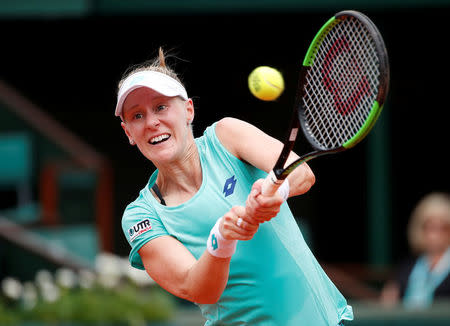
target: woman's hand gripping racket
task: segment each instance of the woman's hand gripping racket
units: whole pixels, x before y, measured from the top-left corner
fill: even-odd
[[[367,135],[375,123],[381,111],[387,94],[389,81],[389,68],[387,52],[381,35],[372,21],[364,15],[355,11],[343,11],[328,20],[316,35],[307,52],[300,73],[299,84],[294,109],[294,113],[283,149],[273,169],[263,183],[262,191],[263,195],[273,195],[289,174],[301,164],[322,155],[346,150],[356,145]],[[294,145],[300,127],[313,149],[285,168],[286,161]]]

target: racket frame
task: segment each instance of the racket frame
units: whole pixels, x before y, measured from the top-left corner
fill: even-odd
[[[387,51],[382,37],[376,26],[368,17],[361,13],[356,11],[346,10],[338,13],[327,21],[317,33],[309,47],[302,64],[295,100],[293,113],[289,130],[285,138],[283,149],[273,169],[269,174],[264,183],[263,188],[263,194],[274,194],[287,176],[296,168],[300,165],[312,159],[328,154],[340,152],[353,147],[366,137],[376,122],[382,110],[388,90],[389,82],[389,67]],[[378,90],[377,96],[373,104],[368,117],[358,132],[341,146],[335,148],[329,149],[323,147],[306,131],[305,118],[305,109],[303,105],[303,97],[305,94],[305,84],[310,68],[314,62],[315,57],[319,47],[323,40],[336,24],[351,17],[355,18],[362,22],[372,37],[379,60],[380,72]],[[313,151],[303,155],[286,167],[285,166],[287,160],[294,146],[298,133],[300,128],[313,149]]]

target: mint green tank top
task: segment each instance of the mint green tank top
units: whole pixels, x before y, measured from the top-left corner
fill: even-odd
[[[300,325],[315,326],[337,326],[340,320],[353,320],[352,308],[324,272],[306,244],[287,203],[284,203],[277,217],[261,225],[251,241],[238,241],[236,252],[231,259],[228,284],[217,304],[198,304],[203,315],[207,320],[205,325],[263,325],[296,326]],[[147,242],[160,236],[169,235],[179,240],[197,259],[204,253],[209,233],[215,222],[235,205],[244,205],[253,184],[258,178],[265,178],[266,173],[236,158],[221,144],[215,133],[215,124],[205,130],[204,135],[196,139],[201,162],[203,180],[200,189],[190,200],[178,206],[170,207],[161,205],[153,196],[150,190],[156,179],[158,171],[154,172],[145,188],[141,190],[138,198],[127,206],[122,219],[123,231],[132,248],[129,257],[132,266],[141,269],[145,269],[137,251]]]

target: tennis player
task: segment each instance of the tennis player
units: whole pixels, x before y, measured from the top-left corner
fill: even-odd
[[[316,180],[307,163],[296,169],[274,196],[262,196],[261,191],[262,180],[272,168],[283,144],[250,124],[236,119],[225,118],[213,124],[205,130],[203,136],[194,139],[191,126],[194,116],[194,105],[176,74],[165,63],[165,56],[160,48],[159,56],[149,65],[133,70],[119,83],[118,98],[115,114],[121,118],[121,124],[131,145],[136,145],[142,154],[157,167],[136,200],[126,207],[122,221],[123,232],[131,246],[130,259],[132,266],[145,270],[162,287],[176,296],[192,301],[198,305],[207,321],[205,325],[278,325],[337,326],[344,320],[353,320],[352,309],[321,268],[306,244],[285,199],[306,193]],[[297,157],[293,152],[290,161]]]

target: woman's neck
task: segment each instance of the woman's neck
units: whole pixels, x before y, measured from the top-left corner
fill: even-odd
[[[199,154],[195,141],[190,147],[188,147],[183,158],[175,162],[157,165],[158,171],[156,182],[165,200],[168,205],[175,204],[179,204],[191,198],[199,189],[202,183],[202,171]]]

